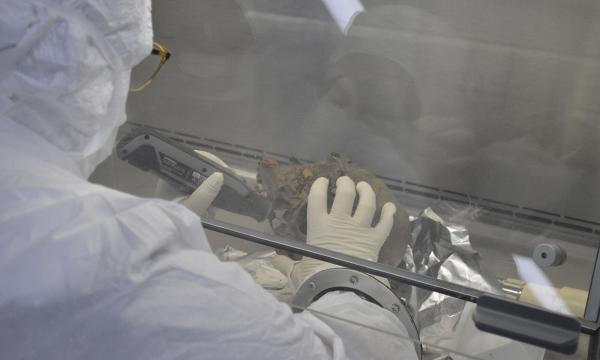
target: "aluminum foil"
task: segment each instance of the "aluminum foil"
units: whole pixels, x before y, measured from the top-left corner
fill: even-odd
[[[462,225],[453,223],[446,220],[431,208],[427,208],[416,218],[412,222],[412,237],[400,267],[409,271],[493,293],[499,293],[499,288],[495,279],[483,275],[480,267],[481,257],[471,244],[468,230]],[[439,344],[443,339],[452,337],[465,303],[461,300],[445,295],[410,286],[402,287],[396,290],[406,299],[420,330],[421,340],[425,343]]]

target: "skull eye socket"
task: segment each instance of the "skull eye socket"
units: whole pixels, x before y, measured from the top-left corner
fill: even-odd
[[[306,218],[307,211],[307,207],[305,204],[302,208],[300,213],[304,215],[302,218],[302,219],[298,224],[298,229],[305,237],[307,233],[307,216]]]

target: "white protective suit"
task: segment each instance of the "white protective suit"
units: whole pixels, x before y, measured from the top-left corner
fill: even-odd
[[[390,359],[414,359],[414,347],[398,338],[329,319],[323,321],[307,311],[297,316],[258,286],[237,264],[220,262],[211,251],[198,216],[179,204],[155,199],[143,199],[90,183],[86,179],[97,164],[109,155],[118,126],[123,123],[130,69],[150,52],[152,37],[149,2],[140,0],[48,0],[44,1],[4,0],[0,2],[0,358],[5,359],[273,359]],[[313,304],[312,309],[405,336],[406,331],[391,313],[350,293],[329,293]]]

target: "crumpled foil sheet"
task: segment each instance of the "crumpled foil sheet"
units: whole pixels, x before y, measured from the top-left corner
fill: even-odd
[[[409,271],[488,292],[499,294],[501,289],[495,278],[483,275],[480,267],[481,257],[471,244],[467,227],[446,220],[431,208],[427,208],[417,217],[412,220],[412,237],[400,267]],[[446,338],[451,339],[465,304],[463,300],[416,287],[399,285],[397,291],[406,301],[420,330],[421,342],[435,344]]]

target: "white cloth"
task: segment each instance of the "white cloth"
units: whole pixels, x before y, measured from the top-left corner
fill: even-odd
[[[382,312],[379,306],[371,303],[367,303],[353,292],[338,292],[326,294],[316,302],[310,306],[309,311],[320,319],[324,321],[343,339],[356,339],[361,341],[344,341],[345,351],[354,359],[383,359],[414,360],[418,358],[415,349],[415,342],[407,340],[409,336],[407,331],[400,322],[390,321],[389,312]],[[370,329],[364,326],[366,324],[364,319],[375,326]],[[369,341],[363,341],[364,336]],[[357,334],[361,335],[360,339]]]
[[[149,54],[152,48],[150,0],[119,0],[85,1],[49,0],[43,1],[5,0],[0,3],[0,112],[47,140],[66,154],[70,170],[86,178],[97,165],[110,154],[117,127],[125,121],[125,103],[129,87],[130,69]]]
[[[78,1],[50,1],[33,5],[17,0],[0,2],[0,193],[0,348],[3,359],[274,359],[346,359],[341,340],[326,323],[307,313],[293,315],[288,306],[274,300],[236,264],[221,263],[211,251],[198,216],[177,203],[154,199],[143,199],[87,182],[86,176],[109,152],[117,125],[123,121],[128,69],[150,51],[149,2],[132,0]],[[382,318],[370,319],[357,312],[355,321],[385,327],[396,320],[381,308]],[[356,344],[370,340],[359,328],[344,337],[344,342]],[[333,315],[346,300],[326,297],[333,305],[323,304],[322,310]],[[398,355],[398,348],[381,348],[369,358],[388,358]],[[353,300],[353,307],[373,307],[368,302]]]

